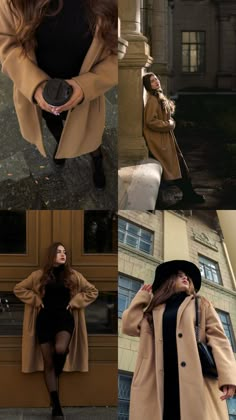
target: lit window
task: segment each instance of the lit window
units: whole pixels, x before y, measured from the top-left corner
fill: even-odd
[[[139,250],[148,254],[152,254],[153,250],[153,236],[154,236],[153,232],[144,229],[139,226],[129,222],[119,217],[118,230],[118,238],[119,242],[123,243]]]
[[[218,263],[205,257],[201,256],[199,256],[200,271],[202,276],[206,279],[210,281],[218,284],[222,284],[222,282],[220,273]]]
[[[131,374],[119,373],[118,378],[118,391],[119,395],[118,396],[119,400],[118,405],[118,419],[121,420],[128,420],[129,418],[129,411],[130,391],[132,379],[132,375]]]
[[[219,316],[223,326],[225,333],[229,340],[231,344],[233,351],[236,352],[236,347],[234,335],[232,326],[229,314],[223,311],[217,309],[217,312]]]
[[[130,304],[130,303],[140,288],[142,286],[143,282],[139,280],[129,278],[122,275],[119,275],[118,284],[118,315],[121,319],[122,314],[125,309],[127,309]]]
[[[202,31],[198,32],[187,32],[183,31],[182,34],[182,71],[190,73],[203,72],[205,69],[205,32]]]

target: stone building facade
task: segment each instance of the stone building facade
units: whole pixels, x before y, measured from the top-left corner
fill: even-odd
[[[119,211],[119,339],[119,420],[128,420],[129,393],[132,376],[135,366],[139,340],[135,337],[129,337],[121,333],[121,318],[123,310],[127,307],[135,294],[144,283],[152,283],[156,266],[162,262],[174,259],[185,259],[190,260],[200,267],[202,275],[202,283],[201,294],[210,300],[217,310],[235,353],[236,349],[235,337],[236,333],[236,284],[235,280],[236,268],[234,259],[235,247],[233,240],[236,227],[236,211],[194,211],[159,211],[153,212]],[[228,406],[231,420],[236,419],[236,399],[231,399]]]

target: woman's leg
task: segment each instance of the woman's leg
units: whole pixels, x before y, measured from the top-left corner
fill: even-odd
[[[92,152],[90,154],[92,158],[93,162],[93,180],[94,184],[97,189],[104,189],[106,184],[106,182],[103,165],[103,157],[101,149],[101,145],[99,148]]]
[[[62,116],[56,116],[45,111],[42,111],[42,115],[46,122],[46,124],[49,130],[55,139],[58,144],[60,140],[63,129],[63,120]],[[57,149],[56,150],[54,154],[54,161],[55,163],[63,165],[65,163],[65,159],[56,159],[55,156]]]
[[[182,201],[186,202],[199,203],[204,203],[205,201],[204,197],[201,195],[195,192],[195,191],[192,184],[189,172],[189,170],[183,157],[181,153],[177,152],[178,154],[179,163],[181,172],[182,178],[176,180],[175,183],[181,190],[183,194],[183,196]]]
[[[61,331],[56,334],[55,341],[55,347],[54,360],[56,377],[60,375],[63,369],[69,349],[69,345],[71,338],[71,334],[67,331]]]
[[[63,416],[59,399],[58,394],[57,383],[57,379],[55,374],[54,363],[53,357],[54,351],[52,343],[44,343],[40,345],[43,357],[44,365],[44,376],[46,385],[51,398],[52,408],[52,416]]]

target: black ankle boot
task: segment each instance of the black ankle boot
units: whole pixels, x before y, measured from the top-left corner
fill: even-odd
[[[104,189],[106,185],[106,180],[104,172],[103,163],[103,158],[102,154],[97,155],[99,156],[93,156],[92,154],[93,168],[93,180],[95,188],[100,189]]]
[[[52,418],[59,418],[63,419],[64,418],[60,403],[58,393],[57,391],[54,391],[50,392],[50,393],[52,405]]]
[[[176,184],[181,190],[183,194],[182,200],[180,200],[184,203],[202,204],[205,203],[205,199],[203,195],[196,193],[192,185],[191,179],[179,179],[181,180],[177,180]]]

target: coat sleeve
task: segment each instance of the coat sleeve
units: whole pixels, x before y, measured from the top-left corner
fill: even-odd
[[[97,298],[98,294],[98,290],[90,283],[85,279],[81,273],[75,272],[76,276],[77,285],[77,289],[79,292],[70,300],[69,305],[70,305],[72,309],[77,309],[84,308],[90,304]]]
[[[144,309],[147,307],[151,300],[151,298],[150,294],[146,291],[139,291],[134,298],[131,303],[128,309],[127,309],[123,312],[122,319],[122,332],[125,334],[132,336],[140,336],[140,329],[141,323],[143,319],[144,313]]]
[[[234,355],[229,341],[224,332],[224,330],[218,315],[213,306],[209,301],[206,311],[206,336],[207,344],[211,346],[218,373],[218,382],[220,390],[224,385],[236,385],[236,363]]]
[[[84,100],[81,102],[87,101],[91,101],[96,98],[103,94],[118,83],[118,62],[117,55],[104,52],[101,57],[101,60],[93,66],[89,72],[85,73],[73,78],[81,88],[84,94]]]
[[[145,107],[145,123],[148,128],[154,131],[161,132],[169,132],[174,129],[173,128],[169,122],[158,118],[158,117],[160,113],[160,105],[158,102],[156,97],[152,96],[150,96]]]
[[[2,65],[2,70],[13,82],[16,87],[30,102],[34,103],[33,97],[36,89],[43,81],[50,79],[48,75],[38,67],[36,63],[27,56],[24,55],[22,48],[17,41],[15,34],[15,23],[9,6],[9,2],[5,0],[0,0],[0,61]]]
[[[39,307],[42,303],[42,300],[40,296],[34,291],[35,277],[35,272],[33,272],[26,279],[16,284],[16,285],[13,290],[15,295],[23,302],[30,305],[35,307]]]

